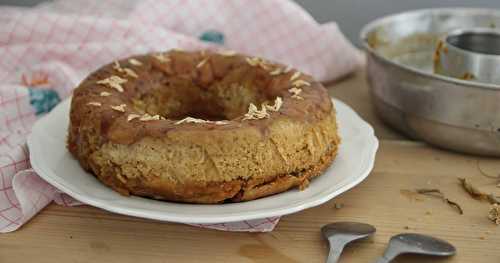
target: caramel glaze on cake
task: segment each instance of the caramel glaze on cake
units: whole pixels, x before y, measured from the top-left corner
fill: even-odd
[[[168,52],[131,57],[104,66],[91,74],[75,89],[71,104],[68,148],[84,169],[90,171],[102,182],[122,194],[143,196],[156,199],[195,203],[237,202],[251,200],[281,192],[296,186],[306,187],[310,179],[321,174],[336,156],[340,139],[338,135],[334,108],[325,88],[306,74],[260,58],[240,55],[233,52],[187,51],[173,50]]]

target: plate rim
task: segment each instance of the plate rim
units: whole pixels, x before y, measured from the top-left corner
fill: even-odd
[[[131,216],[163,221],[196,224],[204,224],[233,222],[283,216],[301,211],[310,208],[318,206],[349,190],[366,179],[374,167],[376,154],[379,147],[379,142],[371,125],[361,118],[353,109],[343,102],[337,99],[331,98],[337,109],[340,104],[358,119],[354,122],[359,124],[366,135],[366,140],[372,141],[366,149],[368,152],[363,156],[368,159],[362,163],[365,165],[360,169],[361,173],[352,180],[338,182],[341,186],[332,191],[325,193],[320,192],[320,197],[311,197],[299,203],[295,203],[272,210],[251,210],[252,213],[244,214],[234,213],[220,217],[213,215],[204,215],[200,217],[189,217],[186,215],[176,215],[169,212],[148,213],[142,209],[132,209],[124,207],[116,206],[108,201],[89,196],[73,189],[58,181],[54,171],[47,169],[47,165],[42,165],[38,162],[42,159],[35,156],[35,151],[40,148],[40,142],[36,140],[37,136],[35,132],[38,126],[42,125],[42,120],[49,117],[49,113],[42,117],[33,125],[32,132],[28,137],[27,142],[29,150],[30,162],[32,167],[42,179],[68,195],[83,203],[115,213]],[[60,107],[72,98],[70,96],[56,107]],[[140,197],[126,197],[129,198],[142,198]],[[168,204],[168,201],[160,201]],[[174,203],[179,204],[184,205],[181,203]]]

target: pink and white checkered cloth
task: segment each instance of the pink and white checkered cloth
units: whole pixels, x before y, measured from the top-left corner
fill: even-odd
[[[319,24],[306,12],[293,2],[282,0],[247,0],[237,1],[215,0],[187,1],[168,1],[148,0],[144,1],[122,0],[109,1],[95,0],[62,1],[43,4],[32,8],[0,7],[0,101],[0,232],[8,232],[16,230],[52,201],[67,206],[82,204],[42,180],[30,167],[26,138],[38,117],[48,112],[62,99],[70,95],[72,90],[89,72],[108,62],[133,54],[177,48],[189,49],[210,48],[230,49],[248,54],[261,56],[293,66],[323,81],[336,79],[353,71],[362,62],[362,56],[343,36],[335,23]],[[271,231],[278,222],[280,218],[267,218],[258,220],[196,226],[233,231]]]

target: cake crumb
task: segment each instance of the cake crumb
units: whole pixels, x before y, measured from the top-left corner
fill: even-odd
[[[101,106],[103,105],[99,102],[88,102],[87,105],[96,106],[100,107]]]
[[[103,92],[100,93],[100,96],[104,97],[112,95],[111,94],[111,93],[103,91]]]
[[[340,203],[335,203],[334,206],[334,208],[338,210],[338,209],[342,209],[344,206],[344,204]]]
[[[419,189],[415,189],[417,194],[425,195],[441,199],[442,200],[447,204],[452,207],[456,209],[459,214],[461,215],[463,214],[463,210],[459,204],[447,198],[441,190],[432,188],[423,188]],[[432,214],[428,210],[426,213],[428,215]]]
[[[490,209],[489,213],[488,218],[497,225],[500,225],[500,205],[496,204],[493,204]]]

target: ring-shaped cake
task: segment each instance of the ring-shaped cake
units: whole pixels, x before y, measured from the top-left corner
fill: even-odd
[[[105,184],[122,194],[148,197],[163,200],[194,203],[213,203],[246,201],[282,192],[293,187],[306,187],[310,179],[321,174],[335,158],[340,141],[338,134],[334,107],[326,89],[310,76],[291,68],[256,57],[247,56],[228,51],[224,52],[171,50],[167,52],[135,56],[106,65],[89,75],[74,91],[71,104],[68,149],[84,168]]]

